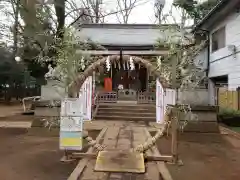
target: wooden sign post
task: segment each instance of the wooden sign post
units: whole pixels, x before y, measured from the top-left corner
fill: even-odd
[[[62,101],[61,105],[60,124],[60,149],[63,150],[81,150],[82,148],[82,141],[83,121],[83,105],[81,99],[82,98],[67,98]]]

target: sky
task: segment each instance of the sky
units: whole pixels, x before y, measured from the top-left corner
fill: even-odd
[[[148,24],[153,24],[155,20],[154,11],[154,4],[155,0],[138,0],[137,4],[139,4],[133,10],[129,19],[129,23],[133,23]],[[165,6],[163,10],[163,13],[168,13],[171,7],[173,0],[166,0],[166,2]],[[110,17],[109,16],[106,20],[107,22],[116,23],[117,21],[116,17],[114,16]]]
[[[139,4],[133,10],[129,19],[129,23],[149,24],[152,24],[156,22],[156,19],[154,13],[154,4],[155,0],[136,0],[138,1],[137,4]],[[173,18],[167,18],[167,22],[165,23],[171,24],[169,23],[174,23],[175,21],[179,23],[181,19],[181,13],[180,9],[172,8],[172,14]],[[174,0],[165,0],[165,5],[163,11],[163,15],[169,14],[170,10],[171,10],[172,4]],[[106,19],[107,22],[112,23],[116,23],[117,21],[116,16],[111,16]],[[188,20],[187,25],[191,25],[193,21],[189,21]],[[207,1],[205,0],[197,0],[200,2]],[[107,0],[112,2],[114,3],[114,0],[109,0]],[[111,5],[110,3],[110,6],[114,6],[114,4]]]
[[[155,19],[154,14],[154,4],[155,0],[137,0],[137,4],[135,8],[132,11],[129,21],[129,23],[134,23],[149,24],[154,23]],[[106,9],[114,9],[116,5],[116,1],[114,0],[103,0],[103,1],[106,5],[107,6]],[[168,13],[171,7],[173,0],[165,0],[166,2],[165,6],[163,10],[163,13]],[[114,15],[106,18],[106,22],[111,23],[117,23],[117,19],[115,15]],[[176,11],[173,11],[173,15],[176,17],[180,16],[179,15],[178,11],[174,10]],[[0,12],[1,18],[4,18],[4,15],[1,13]],[[0,8],[1,10],[1,6]]]
[[[150,24],[152,24],[156,22],[156,21],[154,13],[154,4],[155,0],[137,0],[139,5],[140,6],[135,7],[133,10],[129,20],[129,23]],[[163,15],[169,14],[170,10],[172,9],[172,13],[173,18],[167,18],[167,22],[168,24],[176,22],[179,23],[181,19],[181,13],[180,9],[172,8],[172,5],[172,4],[174,0],[165,0],[165,5],[163,11]],[[117,22],[116,18],[112,17],[108,17],[107,21],[112,23]],[[192,25],[193,21],[192,20],[187,22],[186,21],[187,24],[185,25]],[[199,4],[200,3],[208,0],[198,0]],[[114,2],[114,0],[107,0],[109,1]]]

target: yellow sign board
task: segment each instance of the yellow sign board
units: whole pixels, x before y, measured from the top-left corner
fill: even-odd
[[[64,131],[60,131],[60,149],[69,150],[81,150],[82,148],[82,141],[83,143],[82,136],[82,132],[77,132],[71,131],[73,132]]]

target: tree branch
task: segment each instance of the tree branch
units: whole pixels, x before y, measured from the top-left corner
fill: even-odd
[[[131,12],[133,8],[143,5],[149,2],[149,0],[138,0],[140,1],[135,0],[133,1],[137,1],[131,6],[126,8],[114,10],[114,11],[104,14],[103,15],[101,10],[99,14],[100,18],[101,19],[106,18],[108,16],[114,15],[118,13],[121,13],[122,12],[131,10]],[[70,23],[68,27],[72,26],[75,23],[84,16],[89,17],[93,20],[91,21],[94,22],[93,19],[97,17],[96,15],[86,14],[84,11],[83,13],[79,15],[79,17],[74,20],[74,21]],[[92,9],[92,5],[84,4],[83,8],[84,8],[90,11]],[[141,1],[143,2],[140,2]],[[139,3],[136,3],[137,2]]]

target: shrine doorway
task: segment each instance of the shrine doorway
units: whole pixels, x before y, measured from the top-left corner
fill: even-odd
[[[113,90],[116,91],[119,89],[119,85],[122,85],[123,89],[127,90],[131,89],[136,91],[139,92],[143,92],[146,90],[147,82],[147,70],[144,66],[136,64],[135,65],[136,68],[133,70],[128,70],[112,68],[112,72]]]

